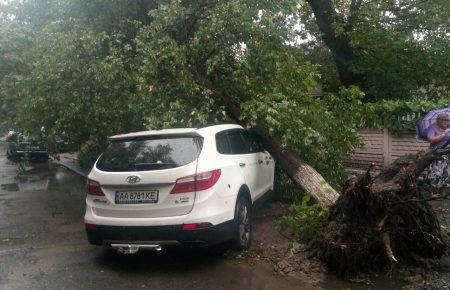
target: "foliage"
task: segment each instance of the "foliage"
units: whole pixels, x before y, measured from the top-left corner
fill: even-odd
[[[35,61],[35,67],[30,75],[24,82],[28,97],[21,107],[21,113],[17,119],[18,124],[34,132],[44,127],[47,135],[52,136],[64,133],[74,140],[76,145],[80,145],[89,140],[95,140],[104,143],[109,135],[143,128],[143,117],[145,113],[145,100],[138,99],[135,93],[136,85],[133,64],[128,57],[127,50],[128,46],[120,40],[122,35],[115,35],[95,34],[81,28],[70,33],[57,31],[37,38],[37,44],[32,53],[41,54],[46,56]],[[44,51],[51,49],[55,52],[51,55],[45,55]]]
[[[84,169],[90,169],[97,159],[99,155],[104,149],[106,147],[106,143],[92,140],[88,140],[90,141],[85,142],[81,148],[77,155],[77,159],[79,163],[80,166]]]
[[[360,122],[361,126],[369,126],[379,128],[388,127],[392,132],[396,132],[398,133],[413,128],[424,115],[431,110],[450,106],[450,99],[444,99],[436,102],[414,101],[388,100],[374,103],[369,103],[364,105],[364,118]]]
[[[298,253],[307,249],[307,246],[303,243],[301,243],[297,241],[293,241],[292,243],[292,247],[290,248],[288,257],[291,257]]]
[[[252,120],[263,120],[267,127],[283,137],[283,142],[286,147],[294,148],[301,152],[307,162],[323,173],[325,177],[333,181],[343,181],[346,176],[342,169],[341,158],[361,144],[356,129],[356,119],[361,118],[361,106],[360,99],[362,95],[358,89],[354,88],[346,89],[342,87],[338,94],[327,94],[319,99],[304,94],[301,98],[292,98],[290,94],[285,95],[279,94],[275,96],[270,96],[264,100],[253,98],[242,105],[246,113],[251,115]],[[274,100],[270,97],[279,98]]]
[[[29,69],[28,65],[24,59],[24,55],[31,45],[31,37],[30,32],[27,28],[15,23],[10,23],[4,19],[0,19],[0,106],[0,132],[6,132],[13,129],[12,122],[18,109],[18,100],[25,98],[22,93],[20,84],[24,77],[24,75],[28,73]]]
[[[449,98],[448,86],[450,78],[448,72],[450,58],[448,56],[450,51],[448,17],[450,13],[450,3],[445,0],[411,0],[389,1],[376,0],[346,1],[324,1],[320,3],[330,3],[334,8],[332,18],[331,35],[348,40],[351,51],[346,51],[345,55],[335,55],[336,58],[347,58],[351,61],[347,64],[354,75],[353,84],[358,85],[365,94],[365,101],[376,102],[384,100],[420,101],[434,101]],[[320,73],[324,75],[325,87],[336,87],[337,72],[335,68],[329,66],[330,53],[327,48],[334,49],[322,41],[323,31],[319,30],[316,18],[307,0],[299,5],[299,19],[305,30],[299,32],[299,37],[303,37],[304,41],[300,45],[310,52],[310,58],[320,65]],[[334,42],[330,46],[342,44]]]
[[[306,1],[233,0],[229,1],[157,0],[134,1],[86,0],[13,1],[0,7],[0,115],[0,131],[19,127],[34,136],[44,131],[48,143],[62,136],[82,150],[80,157],[88,167],[106,144],[106,136],[149,128],[183,127],[233,121],[221,101],[213,97],[212,91],[199,81],[199,77],[209,80],[216,90],[230,97],[243,111],[243,117],[252,127],[257,119],[275,136],[279,136],[286,147],[292,148],[336,186],[346,178],[341,160],[361,144],[356,132],[358,127],[367,124],[379,126],[388,120],[388,125],[400,129],[410,127],[419,114],[432,107],[448,104],[448,10],[448,1],[369,1],[363,0],[359,9],[351,9],[351,1],[333,1],[338,15],[333,29],[336,34],[348,37],[355,52],[352,70],[359,76],[358,87],[340,88],[334,59],[322,41],[312,10]],[[309,93],[317,87],[323,87],[324,96],[314,97]]]
[[[323,224],[327,214],[326,210],[325,212],[317,203],[310,204],[310,196],[304,196],[301,202],[295,203],[290,206],[289,213],[287,216],[284,216],[274,223],[276,226],[283,230],[287,229],[291,230],[294,235],[295,239],[300,239],[301,241],[308,242],[312,240],[323,227]]]
[[[127,1],[117,1],[118,6],[95,16],[81,2],[67,0],[60,5],[55,2],[47,3],[53,12],[45,23],[40,20],[42,9],[34,6],[32,2],[25,1],[18,11],[14,12],[15,17],[10,24],[32,31],[32,44],[20,54],[14,54],[23,63],[27,63],[27,69],[19,75],[20,71],[12,69],[8,71],[12,76],[3,77],[3,81],[13,78],[17,81],[12,85],[8,84],[1,87],[10,90],[0,96],[5,99],[3,103],[10,115],[14,114],[12,122],[10,117],[6,118],[12,126],[21,128],[36,136],[43,130],[48,142],[64,136],[78,148],[86,142],[91,148],[96,148],[97,152],[88,153],[97,156],[106,143],[106,137],[118,133],[144,129],[144,118],[147,114],[147,100],[139,98],[137,94],[137,64],[134,37],[141,24],[133,19],[143,20],[142,11],[134,5],[129,5]],[[97,1],[94,6],[96,10],[109,5],[108,1]],[[112,28],[104,32],[100,24]],[[17,88],[15,93],[11,93],[11,87]],[[25,10],[30,4],[34,10]],[[91,155],[85,160],[95,160]],[[127,9],[116,10],[122,6]],[[108,24],[111,19],[117,20]],[[66,15],[70,10],[72,15]],[[91,146],[92,141],[96,146]]]
[[[275,181],[274,192],[277,198],[281,199],[283,201],[295,203],[296,202],[301,202],[302,197],[303,193],[299,187],[294,183],[284,171],[276,165],[275,172]]]
[[[199,81],[199,75],[211,81],[216,89],[230,96],[245,113],[241,116],[252,126],[257,119],[274,135],[281,136],[285,146],[297,150],[310,163],[332,181],[339,182],[344,179],[341,160],[359,144],[355,122],[359,116],[362,94],[357,88],[342,88],[337,92],[314,98],[310,93],[318,84],[320,77],[315,66],[307,61],[302,50],[287,44],[294,24],[279,16],[281,11],[290,14],[296,5],[292,1],[264,2],[264,14],[257,13],[261,3],[252,1],[237,1],[205,3],[185,1],[182,6],[178,2],[166,1],[156,10],[151,13],[153,23],[143,27],[138,38],[138,50],[143,56],[143,66],[140,71],[147,73],[141,88],[150,88],[150,97],[155,113],[163,108],[170,108],[171,113],[147,119],[154,127],[175,126],[184,123],[191,123],[226,119],[226,112],[211,109],[222,105],[213,98],[210,90]],[[181,34],[186,25],[193,25],[188,28],[189,35]]]
[[[433,1],[409,0],[407,1],[366,1],[361,7],[356,16],[354,29],[351,33],[351,42],[359,57],[352,66],[363,77],[359,86],[369,96],[371,101],[390,100],[397,99],[409,101],[449,99],[448,85],[450,80],[448,73],[450,48],[448,18],[450,14],[450,6],[448,1],[442,0]]]

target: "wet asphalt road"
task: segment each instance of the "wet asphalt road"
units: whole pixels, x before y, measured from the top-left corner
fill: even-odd
[[[86,241],[83,220],[85,195],[83,178],[50,163],[38,164],[22,178],[16,178],[17,165],[6,160],[4,149],[0,149],[0,289],[182,289],[308,289],[307,285],[300,285],[298,281],[291,281],[273,274],[272,266],[263,262],[251,266],[247,263],[223,255],[223,251],[211,250],[176,250],[157,252],[141,252],[135,255],[119,255],[112,251],[101,247],[92,246]]]

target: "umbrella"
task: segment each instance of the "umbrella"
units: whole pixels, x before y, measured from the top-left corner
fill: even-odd
[[[445,108],[433,110],[427,113],[419,122],[416,126],[417,133],[418,137],[418,139],[425,140],[427,139],[428,128],[433,124],[435,123],[437,118],[439,114],[444,113],[445,113],[450,116],[450,107],[446,107],[448,108]],[[450,128],[450,123],[449,126]]]

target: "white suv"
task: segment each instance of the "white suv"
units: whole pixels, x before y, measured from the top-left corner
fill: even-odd
[[[110,137],[110,145],[99,158],[88,176],[85,221],[88,239],[92,244],[111,246],[120,252],[133,253],[140,249],[154,249],[159,250],[163,247],[176,245],[195,246],[209,245],[231,240],[238,249],[246,249],[249,245],[251,234],[251,204],[274,186],[274,160],[240,125],[227,124],[201,128],[171,129],[131,133]]]

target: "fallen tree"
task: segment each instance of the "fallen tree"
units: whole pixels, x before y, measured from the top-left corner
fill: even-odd
[[[436,258],[442,256],[446,247],[446,240],[441,231],[439,222],[435,214],[418,183],[418,178],[425,168],[435,160],[450,152],[450,148],[446,149],[422,151],[416,154],[407,155],[398,159],[372,179],[369,169],[366,173],[348,180],[341,195],[331,207],[323,232],[317,239],[315,246],[318,250],[319,256],[330,268],[345,274],[349,274],[363,271],[378,270],[388,267],[398,262],[409,262],[426,258]]]
[[[327,208],[336,201],[339,195],[337,191],[331,187],[327,181],[323,178],[321,174],[308,164],[293,150],[283,147],[280,136],[272,136],[266,128],[260,122],[256,122],[256,124],[250,128],[260,139],[264,144],[267,149],[281,167],[298,186],[307,194],[317,201],[323,208]],[[215,87],[208,79],[204,77],[197,71],[192,71],[196,81],[201,86],[210,90],[217,102],[224,105],[232,117],[239,123],[245,127],[247,126],[246,121],[241,118],[242,114],[240,107],[233,102],[232,98]]]
[[[328,157],[325,145],[320,151],[307,150],[322,144],[317,137],[326,136],[329,127],[335,130],[324,139],[328,147],[338,147],[332,141],[350,139],[337,137],[339,132],[351,128],[356,136],[356,129],[345,124],[357,124],[358,118],[348,120],[341,115],[351,115],[361,107],[343,106],[358,99],[356,95],[341,93],[331,96],[311,100],[305,92],[315,87],[307,85],[316,75],[308,73],[314,67],[304,66],[304,59],[297,49],[284,45],[290,36],[285,34],[287,26],[280,14],[279,5],[265,7],[265,17],[253,17],[255,11],[262,11],[262,6],[242,2],[212,1],[181,1],[163,6],[152,14],[152,24],[142,29],[139,41],[145,65],[141,71],[148,73],[143,78],[151,81],[142,84],[145,94],[149,91],[157,104],[165,104],[154,108],[175,107],[180,113],[179,118],[167,118],[163,125],[176,123],[178,119],[191,120],[187,115],[201,116],[200,121],[209,120],[209,109],[213,107],[220,108],[220,112],[256,133],[280,166],[300,188],[327,209],[331,206],[329,218],[319,244],[320,256],[331,266],[342,271],[363,270],[364,266],[376,264],[385,265],[410,256],[409,252],[425,249],[421,254],[425,256],[439,256],[444,246],[436,218],[426,202],[417,202],[421,196],[415,179],[425,167],[438,156],[436,152],[409,158],[407,162],[398,161],[372,181],[369,173],[348,182],[342,196],[311,166],[303,159],[311,152],[314,158]],[[338,61],[343,53],[351,56],[341,62],[338,69],[342,84],[346,86],[353,85],[354,76],[348,66],[353,60],[346,36],[332,35],[327,43],[339,42],[332,53]],[[308,1],[316,13],[328,21],[334,21],[334,17],[329,17],[330,1]],[[337,115],[337,122],[322,122],[327,115]],[[299,140],[289,141],[287,132],[300,136]],[[305,146],[301,141],[311,137],[311,146]],[[154,127],[161,126],[161,120],[150,120]],[[354,147],[348,146],[341,152],[348,153]],[[362,1],[353,2],[356,11]],[[325,110],[314,107],[319,102]],[[276,118],[270,115],[270,111],[276,111]],[[306,132],[319,134],[302,134],[302,128]],[[155,116],[163,115],[156,109]],[[325,29],[334,27],[332,22]],[[413,243],[416,235],[418,246]],[[212,118],[217,122],[222,118]],[[318,123],[325,126],[312,126]],[[313,112],[308,114],[298,112]]]

